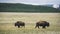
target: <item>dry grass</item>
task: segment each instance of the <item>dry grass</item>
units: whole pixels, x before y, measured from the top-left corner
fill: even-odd
[[[0,13],[0,34],[60,34],[60,13],[2,13],[4,12]],[[40,26],[40,29],[36,28],[35,27],[35,23],[38,21],[41,20],[48,21],[50,23],[50,27],[49,27],[45,29],[42,29]],[[16,21],[22,21],[26,23],[25,29],[24,27],[20,28],[15,27],[14,24]]]

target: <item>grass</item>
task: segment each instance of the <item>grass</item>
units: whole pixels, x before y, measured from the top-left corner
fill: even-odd
[[[60,34],[60,27],[55,26],[51,26],[45,29],[43,29],[40,27],[39,29],[34,27],[36,25],[34,23],[32,24],[27,25],[27,23],[24,29],[24,27],[21,28],[15,27],[13,23],[10,23],[6,24],[8,23],[1,25],[1,22],[0,25],[0,34],[58,34],[56,33]]]
[[[60,34],[60,13],[0,13],[0,34]],[[35,27],[35,23],[40,20],[44,20],[49,22],[50,23],[50,27],[45,28],[47,29],[42,29],[42,27],[38,28],[40,29],[36,28]],[[24,29],[24,27],[19,28],[14,26],[14,23],[17,21],[19,21],[17,20],[24,21],[26,25]]]

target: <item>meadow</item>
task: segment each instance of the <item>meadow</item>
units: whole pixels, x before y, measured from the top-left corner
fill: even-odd
[[[0,34],[60,34],[60,13],[17,13],[9,12],[11,13],[7,12],[0,12]],[[35,27],[35,23],[39,21],[43,21],[41,20],[46,21],[47,21],[51,24],[50,25],[49,27],[46,27],[46,29],[42,29],[42,27],[38,28],[40,29],[36,28]],[[25,22],[26,26],[25,24],[25,28],[23,27],[19,28],[14,26],[14,23],[17,21],[21,21]]]

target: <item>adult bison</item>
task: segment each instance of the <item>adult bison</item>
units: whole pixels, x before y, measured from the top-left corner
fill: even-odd
[[[17,21],[15,24],[16,27],[17,25],[19,29],[21,27],[19,26],[24,26],[25,28],[25,23],[21,21]]]
[[[48,23],[50,22],[44,21],[39,21],[38,23],[37,21],[35,28],[38,27],[39,29],[39,26],[42,26],[42,28],[46,28],[46,25],[48,28],[50,24]]]

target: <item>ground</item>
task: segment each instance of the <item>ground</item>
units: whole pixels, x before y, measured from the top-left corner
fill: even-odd
[[[0,15],[0,34],[60,34],[60,13],[10,13],[6,12],[8,13],[4,12],[1,12]],[[42,29],[42,27],[38,28],[40,29],[36,28],[35,29],[35,24],[38,20],[39,22],[41,20],[48,21],[50,23],[50,27],[46,27],[46,29]],[[14,23],[17,21],[21,21],[25,22],[26,26],[25,24],[25,28],[23,27],[19,28],[14,26]]]

